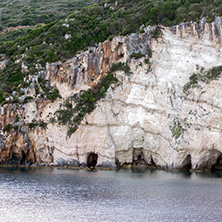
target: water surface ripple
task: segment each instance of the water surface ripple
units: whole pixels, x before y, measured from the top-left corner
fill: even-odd
[[[0,168],[0,221],[44,222],[47,221],[59,222],[63,221],[82,222],[94,221],[97,222],[138,222],[145,221],[156,222],[167,221],[171,222],[186,221],[198,221],[202,222],[207,221],[221,221],[222,215],[222,172],[206,173],[175,173],[156,170],[134,171],[130,170],[110,171],[100,171],[94,172],[78,170],[60,169],[12,169]]]

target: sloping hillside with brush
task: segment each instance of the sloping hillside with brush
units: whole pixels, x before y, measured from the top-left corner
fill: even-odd
[[[8,63],[4,69],[0,71],[0,86],[4,83],[8,87],[2,87],[0,97],[2,98],[5,91],[11,93],[13,87],[17,87],[26,75],[37,71],[36,67],[42,67],[43,70],[46,63],[49,62],[63,61],[74,56],[78,52],[105,40],[109,37],[110,41],[115,35],[126,35],[135,32],[143,32],[143,27],[150,25],[161,24],[167,26],[177,25],[179,22],[194,21],[198,22],[201,17],[205,16],[208,22],[212,21],[217,15],[221,15],[222,7],[221,0],[208,1],[192,0],[181,0],[175,1],[169,0],[165,1],[161,0],[157,1],[149,0],[137,0],[133,1],[127,0],[118,0],[120,1],[109,0],[109,1],[82,8],[80,11],[76,11],[65,19],[51,23],[45,26],[39,27],[31,31],[26,35],[19,38],[13,41],[0,41],[0,54],[6,54],[3,58],[8,59]],[[28,67],[26,73],[21,71],[22,63]],[[154,38],[158,36],[158,30],[153,33]]]

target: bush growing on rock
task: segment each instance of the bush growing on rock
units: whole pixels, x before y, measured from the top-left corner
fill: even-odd
[[[59,124],[68,125],[69,127],[67,134],[69,136],[77,130],[79,125],[83,119],[85,115],[90,113],[94,110],[96,106],[96,102],[100,99],[104,97],[111,83],[115,83],[118,81],[114,76],[113,74],[109,73],[108,75],[104,77],[98,85],[92,89],[86,90],[87,91],[82,90],[79,94],[76,94],[70,98],[70,102],[68,99],[64,105],[65,109],[61,109],[59,110],[55,113],[57,116]],[[75,106],[73,107],[71,102],[75,102]]]
[[[221,0],[206,1],[194,0],[185,0],[181,1],[171,0],[160,1],[150,0],[139,0],[135,1],[127,0],[122,0],[116,5],[114,0],[107,0],[109,7],[104,7],[104,2],[85,7],[80,10],[75,12],[65,19],[59,21],[55,21],[45,25],[29,29],[29,31],[16,31],[15,36],[7,34],[7,38],[0,38],[0,43],[1,53],[5,53],[9,60],[4,70],[0,70],[0,86],[6,83],[8,90],[3,89],[2,95],[6,92],[12,94],[12,87],[16,87],[21,83],[25,85],[28,83],[22,83],[25,75],[34,74],[39,70],[35,68],[35,64],[40,64],[44,68],[47,62],[54,62],[59,60],[63,61],[74,56],[78,52],[90,46],[95,46],[98,42],[102,42],[107,39],[120,34],[125,35],[135,32],[139,32],[142,25],[147,25],[162,24],[167,26],[177,24],[183,21],[197,21],[204,16],[209,19],[213,18],[217,15],[221,15],[222,7]],[[58,97],[57,93],[50,88],[50,94],[45,87],[47,98],[53,101]],[[51,21],[54,15],[47,15],[43,13],[40,19]],[[21,72],[21,65],[23,61],[28,67],[28,73]],[[161,34],[160,29],[155,29],[152,34],[153,38],[157,38]],[[126,65],[121,68],[130,76],[130,71]],[[137,59],[141,58],[142,54],[138,53],[133,56]],[[25,15],[26,21],[33,18],[29,15]],[[65,37],[68,33],[71,37],[67,39]],[[148,57],[153,55],[148,51]],[[22,58],[22,62],[16,62],[16,61]],[[3,15],[2,20],[7,19]],[[1,97],[0,95],[0,101],[4,102]]]
[[[9,132],[10,131],[12,126],[10,125],[12,124],[7,124],[4,129],[4,131]]]

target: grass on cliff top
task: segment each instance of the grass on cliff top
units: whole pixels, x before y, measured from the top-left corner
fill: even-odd
[[[18,68],[22,63],[15,64],[16,59],[21,58],[22,54],[26,55],[23,59],[28,66],[29,70],[33,72],[36,63],[41,64],[43,68],[47,62],[54,62],[59,60],[63,61],[72,57],[81,50],[85,50],[90,46],[96,46],[98,42],[102,42],[109,37],[116,35],[126,35],[135,32],[142,32],[139,27],[143,24],[147,25],[162,24],[168,26],[177,24],[183,21],[197,21],[202,16],[206,16],[211,22],[215,15],[221,15],[222,11],[222,0],[171,0],[108,0],[105,8],[105,2],[85,7],[69,16],[67,20],[56,21],[47,25],[33,29],[13,41],[0,41],[0,54],[6,54],[6,58],[10,58],[10,64],[4,70],[0,71],[0,84],[1,88],[0,97],[6,92],[11,93],[13,87],[18,85],[18,82],[23,80],[24,74]],[[1,87],[4,83],[7,87]]]
[[[39,63],[51,62],[73,57],[75,53],[89,46],[95,46],[96,43],[106,40],[109,36],[118,35],[126,35],[130,33],[138,31],[140,26],[143,24],[147,25],[162,24],[168,26],[177,24],[184,21],[195,21],[199,20],[201,16],[206,16],[209,20],[213,20],[214,17],[212,13],[214,12],[219,15],[222,15],[222,0],[202,1],[204,0],[164,0],[155,1],[153,0],[117,0],[108,0],[105,8],[104,3],[96,4],[89,6],[75,12],[68,17],[69,21],[62,20],[57,22],[52,23],[44,27],[40,27],[31,31],[25,36],[11,42],[0,42],[1,53],[6,53],[7,56],[16,56],[20,55],[26,51],[26,48],[30,49],[31,46],[33,48],[28,51],[26,59],[27,63],[33,63],[40,59]],[[72,36],[68,39],[64,39],[66,34]]]
[[[87,5],[94,3],[99,1],[87,0],[30,0],[0,0],[0,6],[1,18],[0,20],[2,28],[5,27],[13,27],[21,25],[25,26],[30,25],[30,26],[35,25],[39,23],[44,23],[46,24],[63,18],[71,13],[76,10],[78,10]]]
[[[12,41],[19,37],[25,36],[33,29],[35,25],[41,26],[43,24],[48,24],[52,22],[57,21],[86,6],[92,4],[97,3],[102,1],[100,0],[65,0],[61,1],[57,0],[0,0],[0,44],[6,41]],[[12,31],[11,27],[20,28]],[[26,28],[22,28],[17,26],[27,26]]]

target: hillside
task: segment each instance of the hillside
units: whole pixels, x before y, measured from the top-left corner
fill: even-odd
[[[191,21],[198,21],[202,16],[206,17],[208,22],[212,21],[216,15],[221,15],[221,0],[207,1],[193,0],[169,1],[137,0],[133,1],[127,0],[118,0],[120,1],[109,0],[109,1],[86,7],[72,14],[65,19],[51,23],[45,26],[37,28],[31,31],[25,36],[12,41],[0,42],[0,54],[6,54],[4,58],[9,58],[8,66],[0,72],[0,85],[7,84],[7,90],[5,91],[3,86],[0,95],[0,100],[3,101],[3,94],[12,92],[12,88],[18,86],[27,74],[36,72],[36,64],[39,64],[44,69],[46,62],[64,61],[72,57],[81,50],[85,50],[90,46],[95,46],[98,42],[102,42],[108,38],[111,40],[115,35],[122,35],[124,36],[133,32],[143,32],[141,25],[150,25],[161,24],[166,26],[175,25],[180,22]],[[22,63],[28,67],[27,73],[21,73],[21,67]],[[153,33],[156,38],[158,35],[158,30]],[[16,59],[19,62],[15,64]]]
[[[31,26],[35,25],[39,23],[44,23],[46,24],[65,17],[74,11],[79,9],[96,1],[86,0],[52,0],[0,0],[0,22],[1,28],[8,27],[13,27],[21,25],[25,26],[27,25]]]

